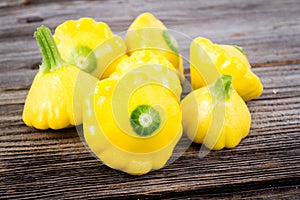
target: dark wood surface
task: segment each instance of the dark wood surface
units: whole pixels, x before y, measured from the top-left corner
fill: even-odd
[[[121,198],[125,196],[133,198],[170,198],[174,199],[191,197],[196,199],[209,197],[225,199],[236,198],[251,199],[256,198],[279,199],[299,199],[300,173],[300,2],[296,0],[262,0],[250,1],[246,0],[184,1],[130,1],[120,0],[86,1],[2,0],[0,6],[0,199],[20,199],[43,198],[56,199]],[[58,131],[41,131],[25,126],[20,118],[27,93],[41,60],[41,55],[32,34],[41,23],[54,29],[57,25],[68,19],[76,19],[86,16],[107,22],[115,33],[124,32],[137,15],[145,11],[150,11],[165,23],[167,27],[183,33],[192,38],[199,36],[207,37],[218,43],[236,44],[243,47],[253,67],[253,71],[260,77],[265,88],[262,96],[248,103],[253,120],[249,136],[235,149],[212,152],[203,159],[198,159],[200,145],[192,144],[188,150],[175,162],[162,169],[140,177],[132,176],[108,168],[95,159],[84,147],[74,128]],[[185,40],[182,47],[183,54],[188,58],[188,44],[190,40]]]

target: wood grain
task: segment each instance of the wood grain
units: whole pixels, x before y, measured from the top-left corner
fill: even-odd
[[[211,198],[226,199],[251,199],[255,198],[278,199],[299,199],[300,173],[300,31],[300,5],[298,0],[259,0],[251,2],[246,0],[222,1],[131,1],[127,0],[97,1],[47,1],[43,0],[19,1],[5,1],[0,4],[0,155],[0,199],[117,199],[122,197],[145,199],[151,198],[172,199],[184,198],[201,199]],[[137,15],[145,11],[150,11],[159,18],[171,29],[184,33],[187,37],[179,42],[186,61],[189,56],[188,49],[191,40],[200,35],[211,39],[216,42],[234,44],[244,47],[255,72],[261,79],[264,86],[263,96],[247,103],[252,114],[252,122],[250,134],[237,148],[210,152],[203,160],[198,157],[200,145],[192,144],[178,160],[162,169],[139,177],[131,176],[109,168],[94,158],[82,143],[75,128],[56,131],[50,130],[42,131],[27,127],[23,123],[21,117],[25,99],[41,60],[40,52],[32,35],[37,27],[44,24],[54,29],[57,25],[66,20],[87,16],[107,22],[115,33],[124,32]],[[182,150],[180,146],[176,150]]]

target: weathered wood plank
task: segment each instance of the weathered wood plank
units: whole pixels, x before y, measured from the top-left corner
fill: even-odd
[[[29,4],[29,0],[2,0],[0,3],[0,9],[6,8],[8,7],[12,7],[24,5],[28,5]]]
[[[0,72],[23,69],[37,68],[41,57],[35,41],[32,36],[37,27],[42,24],[45,24],[53,29],[59,24],[68,19],[77,19],[80,17],[87,16],[107,22],[115,33],[124,32],[137,15],[146,10],[152,11],[159,18],[171,29],[181,32],[190,38],[182,41],[182,50],[185,58],[188,58],[188,49],[190,41],[195,37],[199,35],[210,38],[216,42],[234,44],[243,46],[248,55],[251,62],[256,66],[266,62],[270,63],[274,62],[289,63],[293,62],[300,63],[300,37],[299,33],[300,25],[300,19],[298,15],[300,11],[300,7],[297,1],[256,1],[255,3],[245,2],[232,3],[233,7],[228,6],[227,1],[222,1],[207,3],[192,1],[179,1],[181,2],[171,1],[160,4],[148,4],[146,9],[144,7],[142,1],[132,2],[134,1],[108,1],[102,2],[94,1],[87,4],[85,1],[41,4],[2,10],[0,17],[0,39],[1,43],[0,50],[1,55],[0,62],[1,63]],[[121,6],[123,9],[115,9],[116,6]],[[283,9],[284,6],[290,9]],[[178,10],[178,6],[183,8]]]
[[[73,155],[64,154],[53,156],[53,160],[46,160],[42,157],[30,158],[23,162],[22,168],[15,171],[7,172],[5,182],[12,187],[13,192],[9,197],[22,197],[26,191],[28,197],[58,197],[62,194],[66,194],[71,197],[83,195],[87,193],[91,194],[95,197],[115,197],[123,195],[135,196],[139,195],[158,196],[163,190],[167,194],[184,191],[188,193],[204,190],[209,186],[213,188],[222,187],[234,188],[238,184],[247,186],[255,181],[260,182],[261,186],[265,184],[276,183],[278,179],[284,185],[292,180],[285,179],[294,175],[293,185],[299,181],[297,174],[300,169],[291,165],[297,165],[297,153],[286,153],[282,155],[278,152],[274,152],[274,155],[268,155],[270,159],[265,159],[265,155],[257,153],[253,155],[257,158],[256,162],[250,161],[246,157],[238,162],[232,159],[232,151],[230,156],[227,156],[223,153],[206,159],[201,161],[194,157],[188,157],[177,162],[188,164],[187,165],[175,163],[158,172],[154,172],[143,177],[134,178],[112,170],[94,161],[85,160],[93,158],[82,158],[80,153],[77,158]],[[29,171],[27,166],[38,166]],[[223,189],[219,188],[215,191],[220,193]],[[279,162],[269,162],[278,158]],[[10,166],[16,165],[12,162]],[[222,160],[216,159],[222,157]],[[276,186],[280,187],[280,183]],[[190,163],[192,160],[193,166]],[[273,172],[276,172],[276,177]],[[62,159],[64,162],[60,163]]]
[[[300,87],[300,65],[289,65],[291,66],[286,66],[284,71],[281,66],[269,67],[262,67],[253,70],[260,76],[265,87],[264,91],[262,96],[256,100],[248,102],[249,107],[254,121],[251,129],[261,132],[266,131],[271,127],[275,125],[290,126],[294,127],[298,122],[298,117],[300,113],[299,109]],[[4,87],[9,90],[2,91],[0,98],[0,113],[4,115],[0,119],[0,126],[3,127],[9,126],[10,121],[14,121],[15,126],[20,125],[22,126],[21,117],[22,108],[30,85],[32,80],[30,80],[28,75],[23,77],[24,73],[11,73],[7,75],[3,75],[3,82],[10,86],[12,89],[8,86]],[[34,76],[35,71],[31,71],[30,75]],[[273,104],[269,104],[271,100]],[[263,127],[259,125],[263,123]],[[14,130],[10,129],[8,130],[12,131]]]
[[[284,186],[282,187],[272,183],[268,186],[272,186],[270,188],[264,189],[258,189],[255,184],[244,186],[249,188],[248,192],[241,191],[237,188],[236,188],[232,190],[226,188],[226,190],[224,189],[221,193],[216,189],[214,189],[210,190],[210,189],[198,191],[197,190],[197,194],[182,196],[180,196],[180,199],[205,199],[209,198],[226,199],[282,199],[297,200],[298,198],[298,190],[299,190],[297,186]],[[176,197],[166,198],[167,199],[178,199],[178,196],[173,195]]]
[[[300,82],[299,78],[300,74],[300,64],[293,64],[295,65],[275,66],[262,66],[258,68],[253,68],[253,70],[261,79],[264,86],[264,95],[259,99],[266,98],[280,98],[279,94],[280,95],[286,95],[282,97],[290,95],[297,95],[299,87]],[[37,71],[36,69],[24,69],[22,70],[14,71],[10,72],[0,73],[0,91],[11,90],[10,94],[14,94],[14,90],[30,89],[29,88]],[[187,73],[186,78],[189,79],[189,75]]]

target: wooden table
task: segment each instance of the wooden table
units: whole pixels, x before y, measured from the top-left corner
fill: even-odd
[[[125,196],[133,198],[171,198],[175,199],[188,197],[199,198],[212,197],[225,198],[243,198],[248,199],[265,197],[271,199],[300,199],[299,185],[300,180],[300,2],[296,0],[262,0],[250,1],[246,0],[184,1],[131,1],[127,0],[95,1],[1,0],[0,5],[0,127],[0,199],[13,199],[48,198],[53,199],[72,198],[120,198]],[[21,118],[24,102],[34,76],[41,61],[41,55],[35,40],[32,36],[37,27],[43,24],[54,30],[56,26],[68,19],[76,19],[86,16],[107,22],[115,33],[124,32],[137,15],[145,11],[150,11],[165,23],[167,27],[183,33],[192,38],[201,35],[219,43],[236,44],[243,47],[248,56],[254,71],[261,79],[265,89],[262,96],[248,103],[253,119],[250,134],[237,148],[230,150],[213,151],[203,159],[198,159],[199,145],[193,144],[177,161],[160,170],[138,177],[125,174],[108,168],[95,159],[86,149],[73,128],[60,131],[41,131],[25,126]],[[181,51],[188,56],[188,40],[186,46]]]

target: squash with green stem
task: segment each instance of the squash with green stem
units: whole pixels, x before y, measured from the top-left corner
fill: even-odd
[[[94,87],[97,82],[97,79],[81,70],[77,67],[67,63],[62,59],[52,36],[50,29],[44,26],[40,26],[37,30],[34,35],[40,47],[43,56],[43,60],[38,72],[34,79],[25,102],[22,118],[26,125],[34,127],[38,129],[61,129],[82,123],[82,112],[81,101]]]

